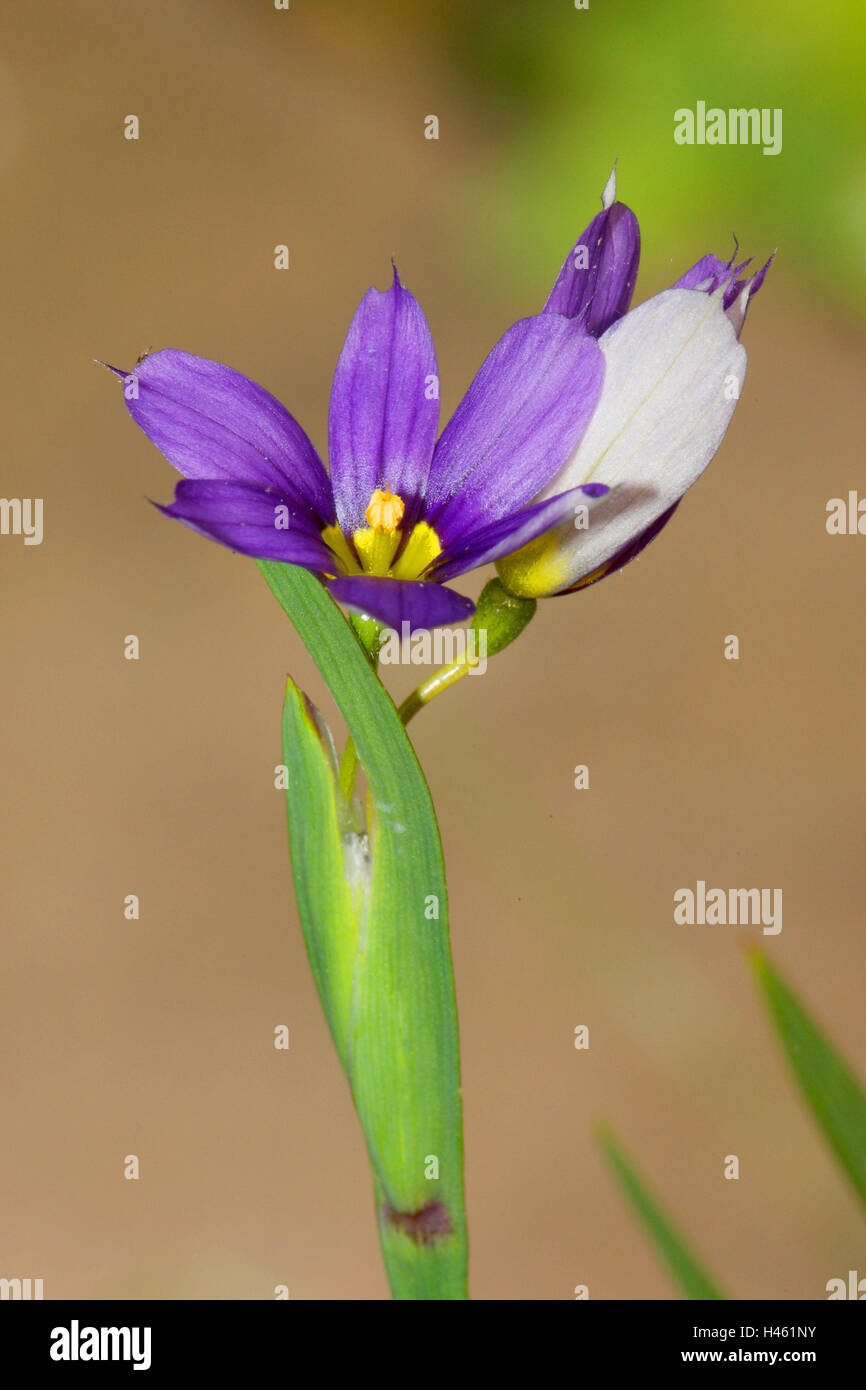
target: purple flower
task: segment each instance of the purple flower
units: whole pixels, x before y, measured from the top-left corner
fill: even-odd
[[[705,255],[669,289],[629,311],[639,252],[639,231],[632,213],[616,201],[613,174],[603,197],[603,209],[574,248],[591,244],[587,269],[577,269],[574,257],[567,259],[544,309],[578,316],[597,337],[606,364],[602,392],[591,421],[573,455],[537,494],[533,503],[595,481],[610,489],[603,502],[580,522],[562,523],[496,561],[501,582],[511,593],[525,597],[550,596],[582,588],[623,567],[657,536],[677,509],[680,500],[710,462],[724,436],[740,394],[745,373],[746,353],[739,340],[750,298],[760,289],[772,259],[752,278],[741,275],[747,266]]]
[[[472,602],[444,584],[522,546],[571,515],[577,502],[589,507],[608,490],[601,484],[580,485],[528,506],[577,448],[600,398],[604,369],[602,353],[583,316],[546,313],[516,322],[491,351],[437,442],[439,379],[431,334],[418,302],[401,284],[396,271],[389,291],[368,290],[354,315],[337,365],[329,404],[329,474],[305,432],[283,406],[263,388],[227,366],[171,349],[146,356],[124,379],[124,395],[132,418],[184,477],[163,513],[245,555],[301,565],[320,575],[337,600],[392,627],[426,628],[464,620],[474,611]]]
[[[301,565],[320,575],[337,600],[392,627],[426,628],[463,620],[473,612],[473,603],[445,585],[465,572],[494,560],[505,588],[522,597],[545,596],[583,587],[629,563],[662,529],[719,447],[739,396],[747,360],[739,339],[750,298],[760,289],[771,261],[749,279],[745,266],[705,255],[668,290],[630,310],[640,253],[638,219],[616,196],[615,170],[602,194],[602,207],[567,256],[541,314],[515,323],[489,354],[437,443],[439,381],[433,343],[423,311],[396,275],[389,291],[368,290],[353,318],[335,372],[329,412],[330,474],[296,420],[263,388],[226,366],[171,349],[149,355],[124,380],[126,401],[133,418],[184,477],[166,513],[214,540],[251,556]]]

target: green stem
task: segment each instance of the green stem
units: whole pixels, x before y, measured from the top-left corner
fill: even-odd
[[[419,685],[402,703],[398,709],[398,714],[404,726],[427,704],[436,696],[449,688],[470,671],[472,664],[464,659],[444,666]]]

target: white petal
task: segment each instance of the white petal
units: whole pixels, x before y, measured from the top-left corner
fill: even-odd
[[[553,593],[568,588],[610,561],[687,491],[711,460],[726,431],[745,377],[746,354],[724,309],[720,291],[712,296],[692,290],[669,289],[631,311],[599,339],[606,366],[602,395],[578,450],[541,495],[541,499],[590,481],[607,484],[613,491],[593,508],[588,530],[562,526],[499,564],[504,583],[518,593]]]

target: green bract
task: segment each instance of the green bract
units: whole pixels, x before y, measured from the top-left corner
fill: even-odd
[[[479,597],[471,627],[477,632],[486,632],[486,655],[491,656],[500,652],[519,636],[537,611],[537,601],[533,598],[522,598],[508,592],[499,579],[492,579],[485,587]]]

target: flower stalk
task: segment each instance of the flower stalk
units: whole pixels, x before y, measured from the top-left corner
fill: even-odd
[[[398,714],[405,727],[417,713],[437,695],[449,688],[469,672],[473,664],[467,654],[461,659],[445,665],[420,684],[398,707]]]
[[[493,579],[486,585],[479,598],[470,628],[478,635],[483,634],[485,657],[497,654],[514,641],[523,631],[536,612],[537,604],[534,598],[522,598],[508,593],[499,579]],[[451,687],[471,671],[479,659],[467,645],[463,655],[453,662],[444,665],[419,685],[400,705],[398,712],[404,726],[435,697]]]

